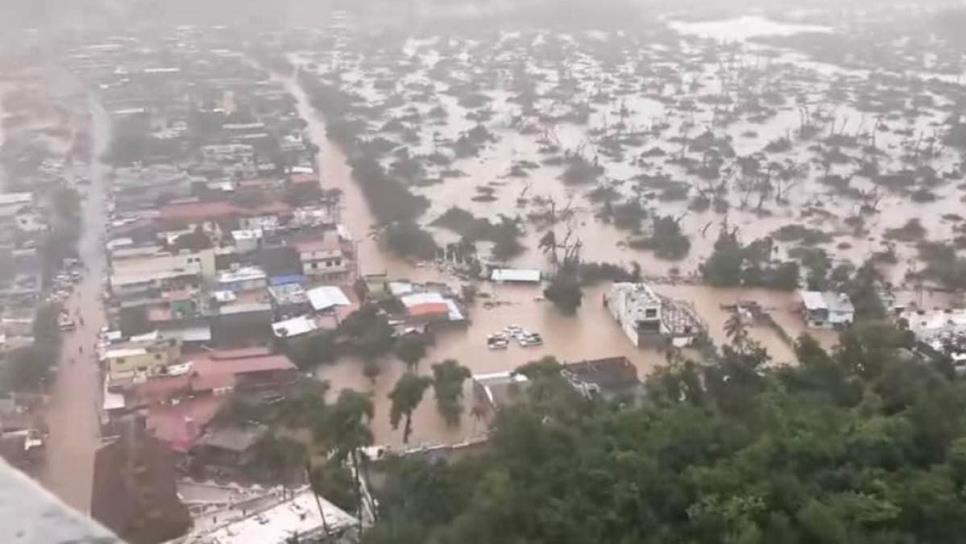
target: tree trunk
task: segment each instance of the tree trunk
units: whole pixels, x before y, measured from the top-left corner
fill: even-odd
[[[318,493],[312,483],[311,460],[307,458],[305,466],[306,476],[309,482],[311,490],[321,517],[323,530],[325,537],[329,537],[330,532],[321,502],[320,502]]]

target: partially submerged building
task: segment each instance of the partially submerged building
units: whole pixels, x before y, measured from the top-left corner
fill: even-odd
[[[590,397],[598,395],[607,399],[624,398],[634,398],[642,391],[642,383],[638,378],[637,367],[627,358],[622,356],[574,362],[565,364],[561,370],[562,376],[579,392],[585,396]]]
[[[484,415],[493,415],[498,408],[514,404],[523,400],[526,390],[530,383],[526,376],[512,371],[501,372],[473,375],[472,379],[474,399],[474,409]]]
[[[615,283],[609,292],[604,295],[604,305],[619,324],[627,337],[638,347],[668,342],[678,347],[684,347],[692,344],[697,338],[706,333],[707,327],[691,305],[682,301],[676,301],[658,294],[648,283]]]
[[[813,291],[801,291],[800,296],[802,304],[802,310],[807,326],[817,328],[842,328],[851,324],[854,320],[855,309],[848,295],[844,293]]]

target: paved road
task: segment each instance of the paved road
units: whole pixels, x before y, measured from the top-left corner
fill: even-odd
[[[99,297],[104,288],[102,283],[107,274],[103,241],[106,214],[103,184],[109,168],[98,161],[109,141],[109,121],[97,105],[92,104],[94,153],[89,175],[92,183],[87,187],[80,187],[88,193],[82,204],[83,230],[79,245],[80,256],[87,268],[83,278],[64,305],[77,322],[77,329],[65,334],[62,356],[51,392],[51,400],[48,415],[49,434],[45,469],[40,477],[45,486],[70,505],[82,512],[89,512],[95,450],[100,442],[99,408],[102,384],[95,348],[98,332],[106,321]]]

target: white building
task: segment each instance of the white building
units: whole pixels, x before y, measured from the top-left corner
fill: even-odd
[[[660,336],[662,331],[661,320],[662,300],[648,284],[616,283],[612,287],[609,293],[605,294],[604,301],[605,306],[618,322],[625,334],[635,346],[640,347],[650,339]]]
[[[257,229],[248,229],[234,230],[230,233],[235,243],[235,247],[238,253],[249,253],[257,250],[263,237],[263,230]]]
[[[684,347],[692,344],[707,327],[692,306],[686,303],[672,300],[657,293],[648,283],[615,283],[604,297],[605,306],[634,345],[639,347],[662,340],[667,340],[677,347]]]
[[[800,295],[806,324],[810,327],[819,328],[840,328],[850,325],[854,320],[854,307],[848,295],[844,293],[809,291],[801,291]]]

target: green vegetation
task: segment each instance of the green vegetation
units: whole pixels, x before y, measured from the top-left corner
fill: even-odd
[[[582,285],[594,285],[604,281],[619,282],[641,282],[641,268],[639,264],[634,262],[629,270],[621,266],[610,263],[585,262],[579,264],[578,272],[580,279]]]
[[[290,359],[302,370],[310,370],[324,363],[332,362],[337,358],[336,339],[335,333],[330,331],[323,331],[304,338],[298,338],[286,343],[286,352]]]
[[[390,223],[386,228],[382,237],[384,243],[388,248],[399,256],[423,259],[431,259],[435,256],[438,246],[430,233],[413,221],[406,221]]]
[[[428,200],[424,197],[414,195],[399,179],[389,176],[381,165],[372,157],[358,157],[350,161],[353,179],[358,183],[374,216],[382,223],[389,223],[397,221],[414,221],[428,206]]]
[[[551,280],[549,284],[544,291],[544,296],[556,306],[560,311],[566,315],[574,315],[580,306],[582,301],[583,293],[577,269],[574,265],[561,266],[557,274]]]
[[[397,357],[406,364],[411,371],[418,365],[419,361],[425,357],[427,352],[427,342],[425,338],[420,335],[412,334],[407,334],[399,339],[396,343],[394,350]]]
[[[374,359],[390,352],[394,345],[394,330],[383,313],[374,304],[367,304],[351,314],[339,324],[337,331],[340,347],[350,353],[356,354],[366,359]]]
[[[683,233],[678,219],[671,216],[655,216],[651,235],[643,238],[631,240],[629,244],[632,248],[652,250],[658,258],[669,260],[680,260],[688,254],[691,244],[689,238]]]
[[[300,75],[300,83],[308,95],[313,106],[326,117],[328,137],[341,145],[351,157],[352,177],[359,185],[373,214],[382,223],[386,224],[399,221],[412,223],[428,206],[427,198],[413,194],[401,180],[399,175],[389,175],[377,159],[379,151],[362,140],[365,124],[350,117],[352,113],[357,112],[359,97],[344,92],[334,86],[304,73]],[[394,174],[418,175],[409,167],[412,161],[400,160],[394,170]]]
[[[438,410],[448,425],[453,426],[459,425],[463,410],[463,382],[471,377],[471,373],[469,369],[460,365],[457,361],[449,359],[432,366],[433,374],[433,384]]]
[[[521,253],[524,248],[519,240],[523,233],[520,220],[500,214],[500,223],[493,224],[490,220],[477,218],[464,209],[454,206],[449,209],[436,219],[432,224],[455,232],[463,236],[463,240],[470,243],[483,240],[494,242],[493,257],[498,260],[503,260],[511,258]]]
[[[722,229],[713,252],[701,267],[702,277],[709,285],[724,287],[740,286],[753,287],[763,287],[784,290],[793,290],[798,287],[799,267],[795,262],[773,264],[771,260],[772,242],[769,238],[757,240],[746,246],[741,245],[735,233]]]
[[[530,372],[529,402],[500,410],[486,454],[447,464],[395,458],[383,467],[388,475],[379,495],[380,521],[364,539],[367,544],[548,542],[565,543],[849,543],[958,542],[966,529],[966,503],[960,498],[966,471],[966,385],[925,364],[902,357],[907,335],[875,322],[844,333],[840,350],[828,354],[809,336],[797,341],[798,367],[768,368],[765,352],[753,344],[741,350],[726,347],[720,361],[707,367],[685,362],[659,370],[647,383],[648,395],[642,406],[618,408],[599,399],[587,400],[564,385],[557,372]]]

